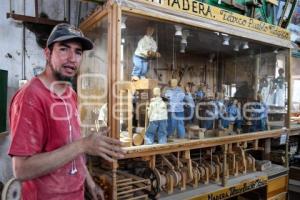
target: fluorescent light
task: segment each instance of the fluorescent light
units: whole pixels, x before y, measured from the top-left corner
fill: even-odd
[[[241,48],[245,49],[249,49],[249,47],[248,42],[244,42],[243,45],[243,47]]]
[[[229,45],[230,37],[228,34],[222,33],[223,39],[223,43],[221,44],[228,46]]]
[[[238,52],[239,50],[239,44],[235,44],[234,49],[233,50]]]
[[[182,36],[182,27],[179,25],[174,25],[176,32],[175,31],[175,36]]]
[[[190,35],[189,30],[183,30],[182,32],[182,36],[181,43],[183,44],[187,44],[187,37]]]

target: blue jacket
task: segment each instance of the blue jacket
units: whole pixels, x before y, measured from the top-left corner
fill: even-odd
[[[195,103],[193,97],[191,93],[186,93],[184,98],[184,102],[187,103],[184,105],[187,105],[192,108],[196,107],[195,106]]]
[[[204,91],[200,90],[199,90],[195,92],[195,97],[198,98],[202,99],[206,96],[205,95]]]
[[[242,118],[241,109],[235,105],[233,104],[229,106],[228,109],[229,117],[233,119],[232,120],[236,119],[238,120],[242,120]]]

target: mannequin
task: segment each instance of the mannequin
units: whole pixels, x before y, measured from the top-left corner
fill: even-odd
[[[285,106],[285,86],[284,69],[280,67],[278,71],[279,75],[274,81],[274,86],[275,90],[274,97],[275,97],[274,102],[276,106],[281,106],[281,107]]]
[[[258,121],[256,129],[259,131],[261,131],[268,130],[267,126],[268,122],[268,107],[263,100],[262,95],[260,94],[257,95],[257,100],[260,104],[259,109],[260,107],[260,111],[259,115],[260,119]]]
[[[148,113],[149,121],[149,125],[146,131],[145,138],[145,144],[148,145],[153,144],[156,133],[157,133],[158,142],[159,144],[163,144],[167,143],[167,122],[168,116],[167,107],[166,103],[162,100],[160,88],[156,87],[153,90],[153,92],[154,98],[152,98],[149,106]]]
[[[200,84],[197,91],[195,92],[195,96],[197,100],[201,100],[204,99],[205,95],[204,89],[204,85],[205,84],[201,83]]]
[[[139,40],[138,45],[133,56],[133,62],[134,66],[132,71],[131,78],[132,81],[136,81],[140,79],[145,79],[145,75],[146,75],[149,69],[149,63],[150,59],[159,58],[161,53],[157,52],[157,45],[155,41],[152,36],[155,30],[153,26],[149,25],[146,30],[146,33],[143,38]]]
[[[233,123],[236,129],[236,131],[239,135],[241,132],[242,119],[241,108],[241,103],[236,99],[234,99],[232,104],[228,107],[228,112],[230,119],[230,123]]]
[[[269,94],[269,84],[268,82],[267,75],[265,75],[260,79],[259,84],[259,91],[257,92],[261,93],[263,101],[266,102],[267,102],[269,97],[271,97],[267,94]]]
[[[188,85],[186,85],[185,88],[185,98],[184,96],[185,108],[184,106],[185,110],[186,124],[190,124],[193,123],[194,116],[195,112],[195,104],[192,93],[192,87],[191,87]]]
[[[253,105],[252,106],[252,113],[251,117],[253,117],[252,121],[252,125],[250,128],[250,132],[252,132],[268,130],[267,126],[268,120],[268,107],[263,101],[262,97],[260,93],[258,93],[255,100],[256,100],[257,104]]]
[[[180,138],[184,138],[185,136],[185,129],[183,120],[184,118],[184,106],[183,108],[185,94],[183,90],[179,87],[178,88],[178,83],[177,79],[171,79],[170,83],[171,87],[171,88],[167,89],[165,93],[165,97],[168,98],[169,102],[168,111],[168,137],[173,136],[173,135],[176,129],[177,131],[178,137]]]

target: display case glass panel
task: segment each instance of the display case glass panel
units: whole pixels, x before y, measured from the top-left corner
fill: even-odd
[[[299,91],[300,83],[300,72],[299,68],[300,60],[299,58],[295,56],[294,58],[294,55],[291,59],[291,91],[292,89],[291,96],[291,115],[290,119],[291,123],[291,127],[300,127],[300,95]]]
[[[108,56],[107,52],[108,44],[108,22],[107,17],[103,17],[102,19],[87,32],[86,31],[86,36],[91,39],[94,44],[94,48],[91,50],[84,53],[84,57],[80,69],[80,75],[78,78],[78,96],[80,100],[79,109],[81,122],[81,126],[84,134],[92,132],[99,132],[102,127],[106,127],[108,123],[107,115],[108,111],[107,103],[108,101]]]

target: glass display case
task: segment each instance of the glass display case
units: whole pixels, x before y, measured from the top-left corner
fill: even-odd
[[[230,12],[230,16],[241,21],[229,22],[225,11],[194,1],[183,1],[190,5],[190,12],[184,10],[179,2],[177,8],[172,8],[178,1],[154,1],[130,0],[128,1],[112,1],[90,16],[81,24],[81,28],[95,44],[95,48],[85,53],[85,57],[81,66],[78,84],[82,128],[85,135],[94,132],[104,133],[101,129],[110,128],[109,136],[121,140],[127,152],[126,158],[104,167],[104,162],[97,160],[92,164],[96,173],[105,175],[96,177],[100,185],[106,185],[109,199],[126,199],[137,195],[141,198],[156,199],[160,194],[162,198],[169,199],[180,193],[181,200],[190,197],[188,191],[196,189],[195,195],[209,194],[204,192],[212,184],[216,184],[216,191],[222,191],[227,184],[237,189],[243,186],[230,183],[231,177],[240,178],[236,183],[247,182],[251,184],[259,182],[253,188],[265,186],[268,175],[262,170],[273,168],[270,161],[257,163],[260,172],[256,172],[256,161],[263,158],[268,160],[271,150],[271,138],[286,135],[289,130],[290,100],[290,47],[289,34],[283,29]],[[256,157],[249,153],[251,150],[260,151],[260,156]],[[286,145],[287,140],[281,140],[280,145]],[[198,5],[199,12],[195,14],[197,9],[191,5]]]
[[[95,44],[95,48],[87,53],[81,68],[79,83],[80,110],[83,127],[97,132],[100,126],[108,126],[110,113],[113,120],[117,121],[116,136],[127,142],[129,146],[133,145],[132,140],[134,136],[139,138],[137,144],[143,144],[140,134],[143,139],[150,122],[147,110],[153,97],[152,91],[154,87],[159,87],[161,91],[161,96],[167,107],[168,116],[167,121],[167,135],[173,138],[189,138],[193,128],[198,128],[203,131],[205,137],[239,134],[276,129],[287,127],[286,121],[288,104],[287,100],[288,94],[287,74],[289,59],[289,49],[217,31],[212,31],[182,24],[162,21],[125,13],[121,15],[120,30],[120,42],[117,47],[120,51],[118,66],[114,72],[116,81],[110,86],[108,55],[108,24],[106,16],[87,32],[87,36],[91,38]],[[109,112],[108,99],[109,88],[113,89],[111,95],[115,102],[110,108],[113,112]],[[177,79],[176,87],[179,93],[172,93],[173,89],[170,84],[171,79]],[[172,119],[172,113],[180,114],[180,119]],[[151,51],[146,48],[153,48],[154,55],[146,55]],[[180,96],[178,102],[173,102],[175,95]],[[181,132],[180,137],[174,131]],[[174,106],[179,108],[171,110]],[[135,76],[138,80],[133,80]]]
[[[121,52],[120,75],[119,80],[130,82],[136,70],[143,67],[144,61],[148,71],[132,84],[148,81],[155,82],[155,86],[161,88],[162,94],[168,107],[169,116],[173,97],[166,97],[166,92],[170,91],[170,80],[175,78],[178,82],[177,86],[186,98],[182,98],[178,103],[178,109],[171,112],[184,112],[183,118],[185,129],[189,126],[198,126],[208,132],[231,134],[238,134],[275,129],[280,129],[286,126],[284,123],[287,116],[287,77],[286,73],[289,56],[289,49],[262,43],[216,31],[211,31],[185,25],[151,20],[136,16],[123,14],[122,18],[127,28],[122,29],[121,40]],[[132,101],[134,105],[132,127],[145,127],[145,114],[142,110],[151,100],[151,92],[143,90],[137,90],[138,95],[133,94]],[[148,57],[141,52],[143,40],[151,37],[157,47],[156,52],[160,53],[160,57]],[[128,131],[128,125],[125,118],[121,117],[120,131]],[[195,112],[188,116],[186,116],[191,106]],[[146,33],[150,26],[153,30],[150,36]],[[189,94],[191,102],[186,100]],[[168,119],[168,127],[172,121]],[[174,96],[179,95],[174,92]],[[124,116],[121,111],[120,116]]]

